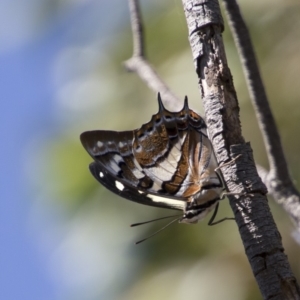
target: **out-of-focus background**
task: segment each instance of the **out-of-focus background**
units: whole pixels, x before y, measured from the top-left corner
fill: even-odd
[[[126,73],[121,63],[131,56],[132,44],[127,1],[121,0],[2,0],[0,6],[0,23],[1,167],[1,202],[0,221],[1,243],[0,299],[44,300],[149,299],[238,299],[261,299],[259,291],[251,273],[235,223],[227,222],[208,228],[206,221],[194,226],[176,224],[137,247],[134,242],[147,236],[163,225],[163,221],[130,229],[129,224],[171,214],[167,210],[151,208],[127,201],[112,194],[99,185],[89,173],[88,165],[91,160],[79,142],[80,133],[87,130],[98,129],[124,130],[137,128],[157,112],[156,95],[146,87],[135,74]],[[271,104],[280,132],[291,174],[300,189],[299,97],[300,59],[300,5],[297,0],[283,1],[251,1],[241,0],[240,4],[251,33]],[[187,94],[193,109],[203,114],[187,34],[181,0],[156,1],[144,0],[141,4],[145,27],[148,58],[173,91],[182,98]],[[228,58],[240,102],[243,131],[246,140],[251,141],[257,163],[268,167],[261,137],[249,99],[237,54],[227,27],[224,36]],[[293,226],[283,210],[270,199],[271,209],[282,236],[285,249],[295,274],[300,279],[299,247],[293,238]],[[232,216],[227,199],[221,205],[219,217]]]

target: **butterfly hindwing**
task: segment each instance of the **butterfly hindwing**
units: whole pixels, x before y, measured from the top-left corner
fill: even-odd
[[[151,194],[144,193],[132,187],[125,184],[118,180],[114,177],[105,169],[98,163],[95,162],[90,164],[89,168],[94,177],[103,185],[112,192],[131,201],[150,206],[179,210],[183,210],[184,206],[184,201],[182,201],[171,199],[166,199],[165,197],[161,197]],[[170,203],[173,202],[173,205]]]
[[[220,182],[214,170],[217,166],[216,160],[214,158],[212,147],[207,135],[205,122],[200,116],[188,108],[187,99],[182,110],[174,113],[169,111],[164,108],[161,101],[159,99],[159,112],[152,116],[151,120],[139,129],[134,131],[133,148],[133,153],[139,165],[143,171],[154,183],[152,188],[152,192],[178,197],[186,199],[194,195],[202,189],[202,186],[210,182],[212,178],[217,182]]]
[[[144,177],[144,174],[136,168],[132,151],[132,146],[133,132],[131,131],[118,132],[114,131],[104,131],[99,130],[93,131],[84,132],[81,136],[81,142],[87,151],[95,161],[99,163],[111,174],[115,177],[121,178],[130,185],[137,186],[140,178]]]

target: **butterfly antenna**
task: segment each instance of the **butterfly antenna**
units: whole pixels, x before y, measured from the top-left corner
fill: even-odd
[[[130,227],[133,227],[146,224],[149,223],[161,220],[169,218],[177,217],[178,216],[182,216],[180,215],[171,215],[173,216],[168,216],[162,217],[155,219],[143,222],[131,224]]]
[[[135,243],[136,245],[141,243],[147,240],[157,234],[162,231],[176,221],[180,220],[180,218],[177,218],[168,223],[163,227],[155,232],[149,236]]]

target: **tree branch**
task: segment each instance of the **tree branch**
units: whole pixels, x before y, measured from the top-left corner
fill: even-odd
[[[131,26],[133,35],[133,57],[143,57],[145,56],[144,49],[144,42],[143,27],[141,13],[138,0],[129,0],[129,6],[131,22]]]
[[[130,16],[131,20],[131,24],[133,36],[133,54],[131,58],[124,63],[127,70],[131,72],[136,72],[141,79],[148,85],[148,87],[157,93],[159,91],[166,104],[175,108],[182,108],[182,103],[170,90],[166,84],[159,76],[154,69],[145,58],[144,49],[144,42],[143,35],[142,20],[141,13],[139,7],[138,0],[129,0]]]
[[[257,62],[249,34],[248,30],[242,16],[238,5],[235,0],[223,0],[229,23],[242,64],[248,88],[262,134],[270,166],[270,170],[266,176],[264,176],[264,181],[273,197],[287,212],[296,224],[298,230],[300,233],[300,195],[298,191],[295,187],[288,171],[288,168],[277,127],[272,113],[260,74]]]
[[[221,33],[224,27],[219,5],[217,0],[204,1],[200,0],[182,0],[189,31],[189,38],[194,60],[195,67],[199,80],[199,86],[204,106],[209,133],[218,161],[220,165],[231,160],[241,153],[241,158],[235,160],[221,168],[225,182],[230,192],[253,194],[253,198],[249,196],[237,197],[229,196],[230,204],[233,210],[247,256],[264,299],[299,299],[300,290],[283,250],[281,238],[267,204],[266,189],[257,173],[250,145],[244,142],[241,132],[239,116],[239,108],[236,93],[234,88],[230,71],[227,64]]]
[[[269,210],[265,196],[266,190],[257,174],[253,160],[252,151],[249,144],[245,144],[241,132],[239,117],[239,108],[230,72],[227,64],[221,36],[223,25],[218,4],[215,0],[211,0],[206,3],[200,1],[183,0],[185,11],[189,26],[190,40],[207,118],[208,127],[219,163],[229,161],[242,152],[242,157],[229,167],[222,167],[224,178],[229,190],[235,192],[243,192],[255,194],[254,198],[248,197],[241,199],[230,198],[230,203],[234,212],[248,258],[263,295],[265,299],[279,299],[288,298],[299,299],[299,287],[289,267],[281,242],[281,238]],[[146,60],[144,56],[142,25],[138,4],[136,0],[129,0],[130,5],[134,47],[133,56],[125,64],[128,70],[135,72],[146,82],[149,87],[155,91],[163,91],[163,97],[169,102],[178,103],[178,99],[171,93],[169,89]],[[278,173],[278,164],[276,167],[272,173]],[[276,164],[276,156],[271,163]],[[198,18],[200,14],[203,18]]]

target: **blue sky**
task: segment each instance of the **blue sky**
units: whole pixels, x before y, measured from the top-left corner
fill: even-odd
[[[55,288],[47,276],[43,263],[38,255],[37,250],[28,231],[28,216],[30,208],[30,202],[24,174],[24,151],[29,140],[33,139],[39,131],[51,128],[51,100],[52,94],[49,82],[49,65],[59,46],[59,41],[54,37],[45,36],[38,40],[33,40],[9,51],[0,56],[1,100],[1,130],[2,140],[1,157],[4,164],[4,171],[1,175],[2,194],[1,225],[1,238],[5,240],[1,242],[1,270],[1,287],[2,299],[55,299]]]
[[[29,162],[25,160],[28,146],[37,136],[49,134],[59,126],[56,121],[53,101],[55,92],[55,88],[52,76],[52,65],[58,53],[72,40],[83,38],[91,38],[85,34],[78,33],[79,37],[75,37],[74,33],[80,21],[87,28],[78,28],[89,32],[89,26],[93,26],[93,22],[89,22],[89,16],[96,16],[92,1],[87,1],[75,4],[56,13],[51,12],[39,23],[37,17],[44,1],[2,1],[0,43],[0,52],[1,138],[2,142],[1,153],[1,213],[0,221],[1,243],[0,250],[1,264],[0,282],[1,280],[0,299],[16,299],[60,299],[63,293],[62,288],[50,275],[46,265],[47,259],[39,248],[37,239],[29,224],[29,219],[32,201],[24,166]],[[47,217],[50,222],[55,221],[56,215],[52,212]]]

